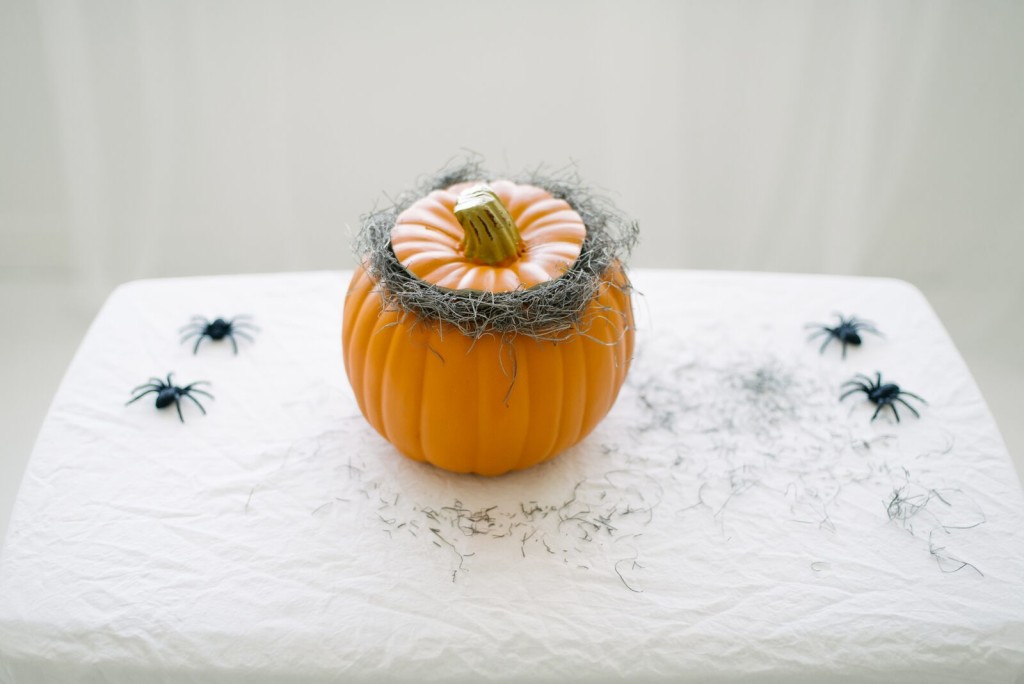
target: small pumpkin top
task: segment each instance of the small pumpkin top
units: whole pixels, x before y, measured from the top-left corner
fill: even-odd
[[[404,268],[423,281],[442,288],[494,292],[509,292],[555,280],[571,268],[579,257],[586,232],[582,218],[567,202],[538,187],[499,180],[484,186],[475,182],[463,182],[432,192],[415,202],[400,214],[390,233],[392,251]]]

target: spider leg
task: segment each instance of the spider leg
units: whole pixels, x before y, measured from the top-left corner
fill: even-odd
[[[242,330],[235,329],[233,332],[234,335],[237,335],[253,343],[254,338],[244,331]]]
[[[880,387],[882,384],[882,378],[880,372],[876,372],[876,387]]]
[[[860,384],[854,382],[853,389],[847,391],[848,394],[852,394],[855,392],[862,392],[867,395],[871,390],[870,388]],[[844,384],[840,385],[840,389],[850,384],[845,382]]]
[[[892,401],[890,401],[886,403],[890,406],[895,417],[898,424],[900,421],[900,417],[895,405]]]
[[[824,326],[826,325],[820,323],[812,322],[813,323],[808,323],[804,325],[804,328],[819,328],[824,329],[828,326]]]
[[[184,332],[185,330],[192,329],[201,330],[207,326],[199,322],[193,322],[179,328],[179,332]]]
[[[823,354],[828,345],[834,338],[830,331],[826,331],[830,334],[826,338],[824,342],[821,346],[819,350],[819,354]]]
[[[825,334],[829,334],[828,330],[822,328],[808,336],[807,340],[809,341],[814,339],[819,336]]]
[[[233,352],[236,356],[238,352],[238,347],[235,338],[234,334],[229,332],[227,336],[231,343],[233,348]]]
[[[184,423],[183,415],[182,415],[179,398],[178,400],[177,396],[174,400],[178,415],[181,422]]]
[[[847,391],[840,396],[839,400],[841,401],[847,397],[858,392],[867,392],[862,386]]]
[[[870,387],[863,382],[855,379],[842,383],[841,387],[850,386],[850,385],[858,387],[866,392],[870,390]]]
[[[870,377],[867,376],[862,373],[858,373],[853,377],[862,379],[869,387],[874,384]]]
[[[169,372],[167,376],[167,381],[166,385],[169,387],[173,386],[172,378],[173,374],[173,372]]]
[[[203,336],[203,330],[195,330],[182,336],[179,343],[183,344],[192,337],[197,336]]]
[[[848,342],[844,339],[842,342],[842,359],[845,360],[846,358]]]
[[[896,397],[895,400],[901,403],[907,407],[916,417],[920,418],[919,412],[915,409],[908,403],[900,397]],[[894,409],[895,412],[895,406]]]
[[[920,401],[925,404],[929,403],[921,397],[911,392],[900,390],[900,394],[914,398]]]
[[[196,355],[198,351],[200,344],[206,335],[204,334],[200,335],[198,339],[196,341],[193,351],[194,355]]]
[[[145,396],[151,393],[160,391],[157,389],[150,389],[134,397],[125,404],[126,406],[131,404]]]
[[[148,383],[136,387],[131,390],[132,394],[144,388],[152,388],[156,390],[161,389],[160,385],[152,383]]]
[[[190,385],[189,387],[183,388],[183,391],[187,391],[191,393],[198,393],[203,395],[211,399],[215,399],[213,395],[203,390],[197,389],[192,389]]]
[[[183,393],[182,396],[186,397],[195,403],[202,413],[204,415],[206,415],[206,412],[201,403],[188,393]]]
[[[876,408],[876,409],[873,415],[872,414],[871,422],[875,422],[874,421],[877,417],[885,404],[879,404]]]
[[[229,320],[228,323],[234,327],[250,328],[258,331],[261,329],[251,321],[252,316],[248,315],[240,315]]]

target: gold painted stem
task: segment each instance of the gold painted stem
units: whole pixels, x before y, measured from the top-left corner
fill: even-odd
[[[464,229],[465,238],[462,246],[466,257],[480,263],[495,266],[516,256],[519,252],[521,244],[520,236],[514,221],[505,206],[491,188],[485,184],[480,184],[461,192],[454,210],[456,217]]]

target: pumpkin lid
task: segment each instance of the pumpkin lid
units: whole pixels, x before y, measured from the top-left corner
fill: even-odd
[[[400,213],[389,235],[394,255],[406,270],[427,283],[448,289],[508,292],[527,288],[557,279],[570,269],[579,257],[587,231],[582,218],[565,200],[556,198],[544,188],[499,179],[485,186],[471,180],[430,192]]]

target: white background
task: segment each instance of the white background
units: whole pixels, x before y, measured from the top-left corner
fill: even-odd
[[[643,238],[633,266],[787,271],[894,276],[923,289],[966,358],[1018,459],[1024,450],[1018,395],[1024,390],[1024,272],[1024,4],[1006,2],[582,2],[578,3],[88,2],[0,0],[0,404],[5,438],[0,453],[0,529],[46,406],[88,322],[113,286],[128,279],[179,275],[345,268],[351,266],[350,232],[362,214],[465,150],[482,154],[491,168],[516,172],[543,164],[554,170],[570,164],[640,222]]]

